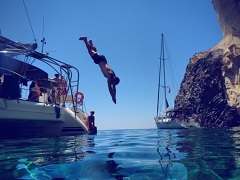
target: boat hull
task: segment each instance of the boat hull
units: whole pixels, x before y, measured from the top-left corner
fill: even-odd
[[[40,120],[36,121],[20,119],[0,119],[0,138],[11,138],[30,137],[38,137],[53,136],[57,136],[61,135],[62,127],[63,129],[64,123],[61,121],[54,121],[54,122],[50,120],[48,121],[42,121]]]
[[[172,120],[171,118],[159,118],[157,119],[156,117],[155,122],[156,120],[156,125],[158,129],[185,129],[185,127],[180,124],[176,119]]]
[[[183,129],[194,128],[198,128],[200,127],[198,123],[193,120],[195,119],[189,119],[185,121],[186,120],[180,120],[176,118],[155,118],[157,128],[160,129]]]
[[[31,102],[22,100],[12,100],[0,98],[0,138],[13,137],[21,137],[25,136],[36,137],[52,136],[65,135],[77,135],[87,133],[89,133],[88,129],[84,123],[85,114],[78,108],[76,115],[73,109],[66,107],[61,107],[49,105],[42,103]]]

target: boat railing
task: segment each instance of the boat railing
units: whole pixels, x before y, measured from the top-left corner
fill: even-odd
[[[49,104],[55,104],[52,99],[53,99],[54,93],[53,95],[53,90],[48,88],[39,86],[41,92],[39,97],[39,101],[40,103]],[[72,104],[72,101],[74,101],[71,94],[64,94],[62,89],[59,92],[60,96],[58,97],[54,97],[55,99],[59,98],[59,104],[61,105]],[[28,99],[28,96],[30,92],[29,88],[21,87],[20,88],[20,93],[21,93],[20,98],[21,100],[32,101]]]
[[[60,98],[59,96],[60,103],[64,106],[68,105],[73,107],[75,114],[77,113],[77,108],[81,106],[83,104],[78,104],[74,96],[79,90],[79,73],[78,69],[70,65],[58,60],[51,57],[45,55],[43,56],[42,54],[35,51],[33,52],[35,53],[31,53],[35,59],[37,53],[37,57],[42,57],[37,60],[39,60],[45,63],[51,67],[55,70],[55,73],[59,74],[60,77],[65,77],[66,82],[67,86],[65,87],[66,89],[66,93],[62,94],[60,91]],[[73,75],[73,74],[73,69],[75,74]],[[63,85],[62,83],[62,87],[63,89]],[[74,76],[74,80],[73,77],[73,76]]]
[[[54,104],[56,103],[52,101],[54,95],[53,93],[55,88],[55,92],[58,91],[59,91],[59,97],[55,97],[56,100],[58,98],[60,102],[58,103],[64,106],[67,105],[71,105],[76,109],[83,104],[81,104],[75,103],[74,94],[78,92],[78,80],[70,81],[66,87],[59,90],[56,90],[56,86],[52,85],[52,83],[54,84],[55,82],[48,80],[44,79],[42,80],[40,79],[35,82],[42,82],[40,83],[44,86],[39,86],[40,90],[41,90],[41,94],[39,97],[39,102],[46,104]],[[15,91],[15,92],[19,92],[19,99],[28,101],[28,96],[30,92],[29,87],[27,86],[23,86],[22,83],[18,83],[19,85],[19,91]],[[16,73],[14,73],[14,80],[23,78],[23,77]],[[0,79],[1,82],[3,83],[4,80],[2,80],[7,78],[3,76],[6,76],[6,74],[3,74]],[[7,84],[12,83],[12,81],[8,81],[10,82],[6,82]],[[10,70],[6,69],[5,70],[10,72],[13,73]],[[8,77],[10,76],[8,75],[7,75]]]
[[[0,53],[1,56],[0,59],[3,63],[8,69],[9,70],[3,69],[0,72],[9,72],[9,74],[14,74],[15,68],[11,65],[10,61],[15,63],[17,67],[19,67],[17,72],[19,75],[19,79],[23,79],[27,81],[37,81],[41,78],[48,79],[48,72],[43,71],[41,66],[38,63],[42,62],[48,66],[47,69],[51,68],[51,73],[53,69],[53,71],[61,76],[65,76],[67,83],[67,93],[61,96],[62,105],[65,105],[67,103],[71,104],[74,108],[74,112],[77,113],[77,108],[83,105],[81,103],[77,103],[75,96],[74,97],[75,93],[79,92],[79,73],[78,69],[64,62],[57,59],[51,57],[46,54],[41,53],[36,51],[37,46],[30,44],[23,44],[19,42],[16,42],[4,37],[0,36],[0,45],[2,49]],[[37,61],[37,67],[32,65]],[[15,57],[19,57],[16,60]],[[42,98],[45,99],[46,102],[46,98]],[[27,97],[24,98],[27,99]]]

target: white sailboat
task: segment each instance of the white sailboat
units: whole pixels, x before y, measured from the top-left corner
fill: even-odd
[[[79,76],[78,69],[70,65],[39,52],[35,51],[37,44],[25,44],[13,41],[0,35],[0,138],[6,137],[35,136],[48,136],[63,135],[96,134],[88,127],[87,118],[87,114],[84,112],[82,107],[83,103],[83,94],[78,90]],[[56,82],[51,81],[48,76],[48,72],[32,64],[40,62],[42,66],[47,66],[44,68],[52,69],[61,76],[65,76],[67,82],[66,91],[64,94],[62,90],[55,91],[59,87]],[[25,90],[29,94],[28,89],[24,88],[28,83],[33,81],[38,83],[41,93],[39,100],[34,101],[24,98],[23,94]],[[51,97],[57,97],[55,92],[58,92],[58,98],[50,101]],[[73,80],[73,71],[76,76],[74,76],[75,80]]]
[[[165,59],[164,38],[163,34],[162,33],[161,44],[160,60],[159,67],[158,90],[157,105],[157,114],[155,118],[156,125],[158,129],[180,129],[185,128],[194,127],[198,126],[198,122],[197,124],[194,119],[190,116],[188,116],[192,114],[192,108],[190,107],[184,107],[177,109],[173,109],[169,110],[168,108],[167,93],[167,89],[170,87],[166,85],[166,82]],[[160,105],[159,101],[160,97],[160,89],[163,88],[164,106],[164,111],[160,113],[160,108],[159,110]],[[163,85],[161,84],[161,80],[163,80]]]

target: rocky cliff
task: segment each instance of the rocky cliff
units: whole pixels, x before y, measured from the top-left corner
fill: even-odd
[[[191,59],[186,69],[186,72],[175,100],[175,108],[186,106],[193,106],[195,113],[200,114],[200,123],[202,127],[225,127],[240,126],[240,0],[212,0],[213,6],[217,14],[218,20],[223,33],[223,38],[221,42],[215,46],[203,52],[196,53]]]

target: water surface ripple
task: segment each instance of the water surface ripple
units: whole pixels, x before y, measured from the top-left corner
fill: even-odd
[[[28,179],[47,180],[51,179],[60,180],[66,179],[73,180],[81,179],[88,180],[116,179],[137,180],[153,180],[180,179],[178,180],[193,179],[238,179],[240,176],[240,128],[224,129],[219,129],[168,130],[147,129],[131,130],[105,130],[99,131],[97,135],[68,136],[44,138],[12,139],[2,139],[0,145],[0,179]]]

